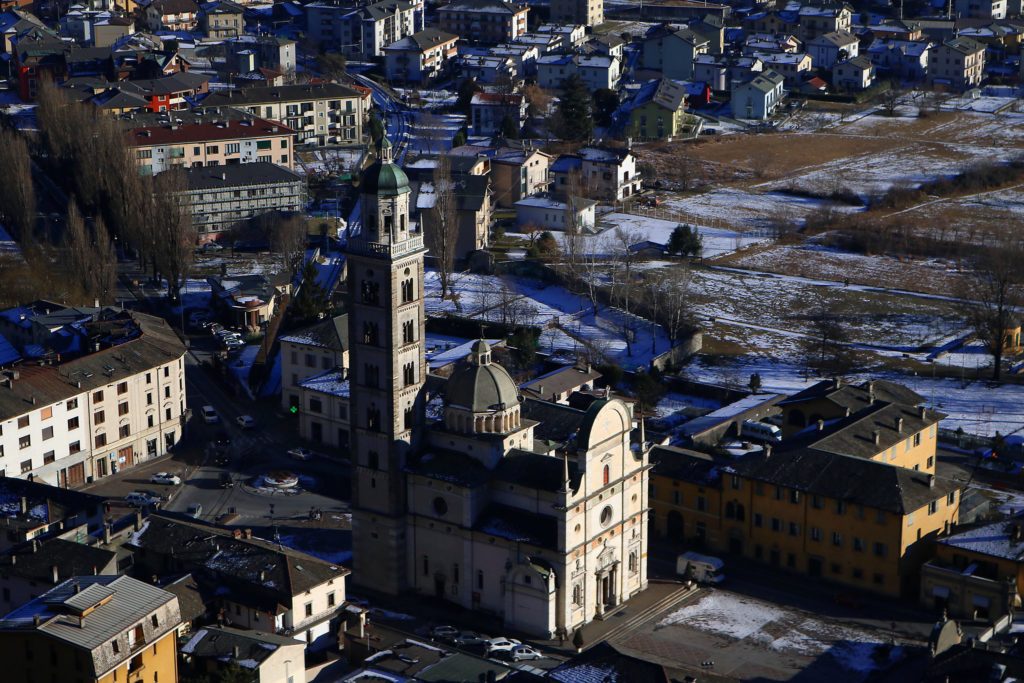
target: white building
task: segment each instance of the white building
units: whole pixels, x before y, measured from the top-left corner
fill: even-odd
[[[348,332],[347,315],[343,314],[315,324],[309,327],[286,334],[280,338],[281,350],[281,375],[282,387],[281,406],[285,411],[305,404],[300,399],[300,384],[308,378],[338,368],[348,368]]]
[[[783,88],[784,78],[773,71],[767,70],[745,83],[734,88],[732,92],[731,106],[733,117],[741,119],[767,120],[782,101],[784,94]]]
[[[0,476],[21,477],[64,487],[77,487],[165,454],[181,439],[187,414],[184,369],[185,348],[166,322],[153,316],[106,309],[61,309],[45,315],[21,306],[1,313],[0,332],[17,346],[67,349],[63,354],[70,359],[53,365],[23,365],[6,369],[0,377]]]
[[[578,75],[589,90],[614,89],[617,85],[621,76],[619,58],[601,54],[581,55],[563,55],[553,54],[541,56],[537,61],[537,82],[541,87],[555,89],[563,88],[567,79],[574,75]]]
[[[597,201],[576,197],[571,206],[565,201],[549,197],[527,197],[515,202],[517,224],[521,225],[533,224],[544,229],[565,231],[572,228],[573,219],[577,228],[589,230],[594,227]]]
[[[586,39],[586,27],[581,24],[568,23],[560,24],[554,24],[549,23],[540,25],[536,30],[536,34],[547,34],[556,36],[560,39],[559,48],[565,51],[572,51],[580,47]]]
[[[424,248],[422,234],[408,227],[409,189],[405,173],[391,162],[390,143],[381,143],[376,164],[365,171],[361,185],[363,233],[349,240],[349,316],[353,378],[360,390],[352,392],[353,538],[354,581],[391,594],[414,593],[439,597],[493,618],[509,627],[541,637],[570,633],[646,588],[648,466],[646,449],[630,444],[633,419],[629,406],[616,399],[596,399],[586,411],[523,398],[506,370],[493,360],[491,347],[480,339],[449,377],[440,402],[434,400],[427,411],[424,335]]]
[[[385,47],[423,30],[424,26],[424,9],[423,0],[383,0],[358,7],[348,4],[339,5],[322,2],[315,2],[305,6],[309,36],[322,48],[337,50],[352,58],[369,59],[382,56]]]
[[[459,37],[431,27],[384,47],[387,78],[394,80],[418,83],[429,81],[442,75],[447,69],[449,64],[457,55],[457,44]]]
[[[846,31],[834,31],[817,37],[807,42],[806,47],[814,68],[830,68],[837,62],[859,56],[859,41],[855,36]]]
[[[350,440],[350,385],[347,368],[336,368],[307,378],[299,383],[300,436],[307,441],[332,448],[348,449]]]

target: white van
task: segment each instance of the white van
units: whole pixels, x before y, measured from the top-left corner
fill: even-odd
[[[212,405],[205,405],[200,409],[205,423],[210,424],[219,422],[219,417]]]
[[[769,442],[778,442],[782,440],[782,433],[780,428],[776,425],[750,420],[745,420],[742,425],[741,432],[741,436],[748,438]]]
[[[686,552],[677,557],[677,574],[684,577],[689,570],[693,579],[699,583],[720,583],[724,578],[723,569],[725,564],[721,559],[692,552]]]

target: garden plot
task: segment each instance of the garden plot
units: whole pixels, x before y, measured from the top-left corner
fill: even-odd
[[[827,209],[843,212],[855,212],[862,209],[837,202],[774,192],[766,192],[738,187],[716,189],[689,197],[668,199],[665,203],[668,208],[681,214],[680,220],[700,225],[710,225],[726,231],[730,229],[743,232],[769,228],[780,218],[799,222],[812,213]]]
[[[869,256],[842,251],[806,242],[799,245],[767,245],[724,255],[713,262],[718,265],[828,281],[867,285],[882,285],[889,288],[943,296],[962,290],[965,283],[961,274],[956,271],[954,263],[939,259],[910,260],[881,255]]]

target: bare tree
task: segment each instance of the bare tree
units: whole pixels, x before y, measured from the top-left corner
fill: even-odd
[[[180,291],[186,281],[193,262],[197,236],[188,195],[188,181],[184,169],[176,167],[157,175],[154,183],[152,232],[154,237],[155,263],[159,273],[167,280],[168,296],[171,301],[180,301]]]
[[[79,281],[82,293],[88,303],[97,300],[105,304],[113,301],[116,286],[117,264],[112,239],[101,218],[93,219],[91,231],[82,215],[76,202],[72,199],[67,209],[65,242],[68,270],[76,275]]]
[[[294,214],[287,216],[275,211],[262,215],[259,220],[261,233],[265,236],[272,250],[282,255],[285,267],[292,277],[296,276],[303,266],[308,238],[308,231],[306,223],[301,214]]]
[[[813,308],[807,317],[811,326],[809,333],[804,345],[809,366],[813,369],[826,374],[840,374],[846,372],[852,363],[851,351],[847,343],[846,329],[839,315],[833,312],[829,306],[823,304]]]
[[[999,381],[1001,377],[1003,355],[1006,347],[1016,345],[1008,339],[1009,332],[1019,326],[1018,309],[1024,304],[1023,279],[1020,265],[1024,258],[1024,232],[1019,225],[1008,226],[1009,230],[1000,237],[997,244],[989,245],[980,252],[977,260],[974,277],[967,282],[964,299],[970,302],[966,306],[965,315],[976,336],[993,358],[992,380]]]
[[[904,95],[903,91],[898,87],[898,83],[895,80],[890,83],[890,87],[882,95],[881,101],[882,107],[886,114],[891,117],[896,116],[897,109]]]
[[[4,129],[0,131],[0,219],[10,231],[13,238],[20,242],[31,239],[36,221],[36,200],[31,171],[31,163],[27,144],[23,137],[15,131]]]
[[[458,213],[455,186],[451,172],[451,159],[446,155],[442,155],[434,172],[434,184],[435,202],[428,214],[424,232],[426,243],[437,264],[442,300],[449,297],[452,272],[454,268],[455,254],[458,237]]]
[[[692,304],[691,289],[692,272],[687,264],[680,264],[664,271],[656,279],[656,286],[654,294],[659,300],[657,306],[657,319],[668,336],[670,346],[675,346],[683,336],[695,328],[695,317]]]

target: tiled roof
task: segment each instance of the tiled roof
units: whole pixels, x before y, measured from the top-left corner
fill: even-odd
[[[167,145],[181,143],[266,137],[271,136],[292,136],[295,132],[284,125],[264,119],[252,117],[223,106],[218,114],[211,113],[199,118],[195,113],[183,111],[175,111],[170,114],[183,123],[160,123],[159,119],[153,116],[143,117],[139,116],[127,122],[129,130],[129,145]]]

